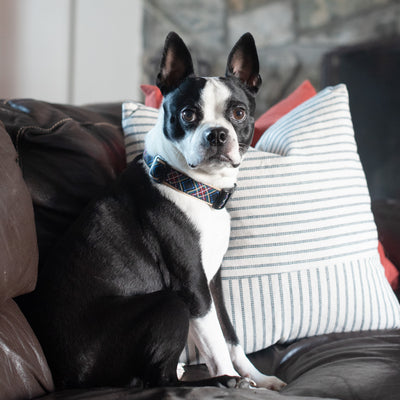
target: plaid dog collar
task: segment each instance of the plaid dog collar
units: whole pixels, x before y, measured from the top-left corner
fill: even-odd
[[[176,190],[180,191],[204,201],[215,209],[220,209],[224,208],[237,185],[230,189],[224,189],[220,190],[208,185],[196,181],[184,174],[172,168],[158,155],[154,157],[150,156],[147,152],[143,152],[143,159],[149,168],[149,174],[153,180],[159,183],[162,183]]]

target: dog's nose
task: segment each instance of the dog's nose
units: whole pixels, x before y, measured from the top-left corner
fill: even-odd
[[[225,128],[221,127],[217,127],[210,130],[206,137],[208,142],[213,146],[220,146],[226,143],[228,136],[228,130]]]

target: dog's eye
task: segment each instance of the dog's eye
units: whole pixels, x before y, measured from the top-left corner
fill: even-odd
[[[185,108],[181,113],[181,117],[184,122],[190,123],[195,122],[197,118],[195,110],[189,108]]]
[[[235,107],[232,111],[232,118],[237,121],[239,122],[244,120],[246,117],[246,112],[243,108],[239,107]]]

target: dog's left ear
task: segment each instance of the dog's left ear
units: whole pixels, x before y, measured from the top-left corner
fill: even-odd
[[[193,64],[191,56],[189,51],[185,44],[178,34],[174,32],[170,32],[166,38],[164,48],[163,54],[160,66],[160,71],[157,77],[157,85],[164,96],[177,87],[187,77],[194,74]]]
[[[250,33],[246,33],[240,38],[231,51],[228,57],[226,72],[226,77],[234,76],[240,79],[254,94],[258,92],[262,82],[262,80],[259,74],[259,61],[254,39]]]

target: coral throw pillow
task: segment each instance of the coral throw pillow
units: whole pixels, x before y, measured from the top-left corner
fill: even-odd
[[[293,109],[316,94],[316,90],[308,80],[306,80],[293,92],[286,98],[282,100],[278,103],[266,111],[263,115],[259,117],[255,123],[255,129],[252,144],[254,146],[265,131],[277,121],[286,114]]]
[[[160,107],[162,102],[163,98],[162,94],[158,87],[153,85],[141,85],[140,87],[142,91],[145,96],[145,105],[149,107],[158,108]]]
[[[395,290],[399,287],[399,272],[397,269],[390,260],[386,257],[384,249],[382,244],[379,241],[378,245],[378,249],[380,257],[381,263],[383,266],[385,270],[385,275],[389,282],[392,288]]]

